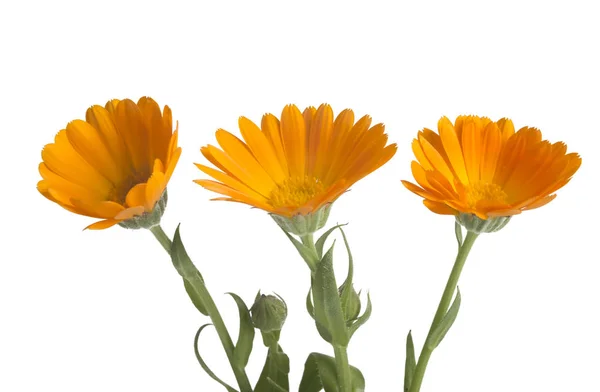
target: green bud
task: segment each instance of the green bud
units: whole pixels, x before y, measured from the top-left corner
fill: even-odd
[[[495,217],[491,217],[486,220],[480,218],[473,214],[460,213],[460,214],[456,216],[455,220],[469,231],[478,234],[495,232],[500,230],[507,225],[511,218],[511,216]]]
[[[344,315],[346,322],[351,322],[358,318],[361,308],[361,303],[359,295],[356,291],[352,285],[347,288],[345,282],[339,289],[339,295],[340,295],[342,311]]]
[[[284,301],[279,297],[271,295],[265,295],[259,293],[253,305],[250,310],[252,320],[254,327],[265,333],[277,331],[281,331],[287,316],[287,307]]]
[[[120,226],[129,229],[149,229],[159,224],[161,220],[163,214],[166,208],[168,198],[166,188],[161,197],[157,202],[151,212],[146,212],[139,216],[136,216],[130,219],[123,221],[119,223]]]
[[[314,233],[324,227],[327,221],[331,209],[332,203],[329,203],[317,211],[307,215],[298,214],[290,218],[274,214],[270,214],[277,224],[286,232],[300,236],[303,236]]]

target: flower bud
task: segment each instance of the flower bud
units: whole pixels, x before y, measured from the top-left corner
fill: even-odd
[[[460,213],[456,216],[455,220],[469,231],[478,234],[495,232],[500,230],[507,225],[511,218],[511,216],[489,217],[486,221],[480,218],[473,214]]]
[[[303,236],[314,233],[324,227],[327,221],[333,203],[329,203],[324,206],[315,212],[307,215],[298,214],[291,217],[287,217],[274,214],[270,214],[277,224],[284,230],[289,233],[294,234],[299,236]]]
[[[163,214],[166,208],[168,198],[166,189],[160,198],[155,205],[151,212],[145,212],[141,215],[126,220],[119,223],[120,226],[129,229],[149,229],[159,224],[161,220]]]
[[[339,289],[339,295],[340,295],[342,311],[344,315],[346,323],[355,320],[359,316],[361,308],[361,303],[359,295],[356,291],[352,285],[347,288],[345,282]]]
[[[281,330],[287,317],[287,307],[284,301],[278,296],[259,294],[250,310],[252,321],[255,327],[264,333],[272,332]]]

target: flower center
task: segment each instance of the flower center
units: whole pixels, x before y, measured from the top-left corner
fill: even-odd
[[[294,178],[290,178],[281,184],[278,184],[276,188],[272,190],[271,194],[269,196],[269,202],[274,208],[292,206],[297,207],[302,206],[325,190],[323,183],[319,179],[312,177],[306,176],[302,178],[298,177]]]
[[[471,184],[466,187],[466,195],[467,203],[470,208],[475,208],[478,202],[485,201],[491,204],[502,204],[506,203],[507,195],[498,184],[478,182],[477,183]]]

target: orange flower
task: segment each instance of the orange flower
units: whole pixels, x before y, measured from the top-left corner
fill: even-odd
[[[524,127],[515,133],[512,120],[504,119],[494,122],[485,117],[459,116],[454,125],[447,117],[442,117],[438,123],[438,134],[427,128],[418,133],[418,138],[413,140],[412,148],[417,160],[411,163],[412,173],[419,186],[406,181],[401,181],[409,190],[425,198],[424,203],[431,211],[440,214],[473,214],[482,219],[512,216],[522,211],[541,207],[555,198],[555,192],[566,184],[580,167],[581,159],[577,153],[566,154],[566,145],[561,142],[552,144],[543,139],[539,129]]]
[[[43,180],[39,181],[37,188],[47,198],[74,213],[102,219],[86,228],[93,229],[104,229],[131,218],[151,213],[163,195],[181,153],[181,148],[177,147],[177,128],[173,133],[171,109],[165,105],[162,115],[157,102],[144,96],[136,103],[128,99],[109,101],[105,107],[94,105],[86,111],[86,120],[73,120],[56,135],[54,143],[46,145],[42,152],[42,162],[38,167]]]
[[[202,155],[220,170],[200,164],[195,165],[202,171],[218,181],[196,180],[195,182],[208,189],[226,196],[215,199],[241,202],[287,218],[299,215],[313,214],[326,205],[333,202],[352,185],[387,162],[396,152],[396,144],[387,145],[387,136],[384,132],[384,124],[378,124],[370,127],[371,118],[365,115],[355,123],[353,110],[345,109],[334,119],[331,107],[325,103],[317,109],[309,107],[302,112],[294,105],[288,105],[283,109],[280,122],[272,113],[263,116],[260,128],[247,118],[240,116],[239,125],[244,142],[225,130],[219,129],[215,134],[221,149],[211,145],[201,148]]]

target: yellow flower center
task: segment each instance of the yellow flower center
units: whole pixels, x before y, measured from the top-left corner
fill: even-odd
[[[302,206],[325,190],[323,183],[317,178],[306,176],[302,178],[297,177],[288,179],[274,189],[269,196],[269,202],[274,208],[292,206],[297,207]]]
[[[478,202],[485,201],[494,204],[502,204],[506,203],[507,195],[498,184],[478,182],[473,184],[469,184],[466,188],[466,195],[467,203],[470,208],[475,208]]]

